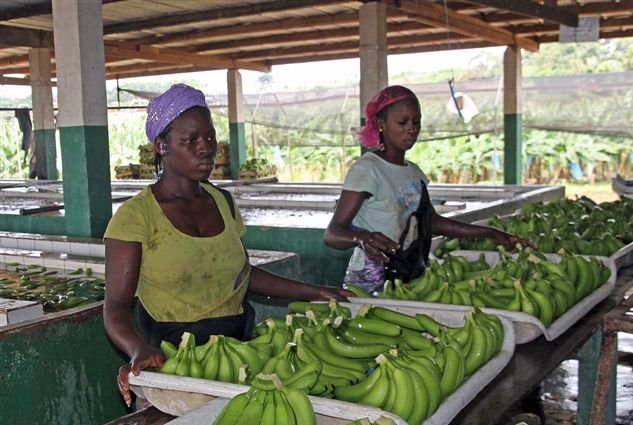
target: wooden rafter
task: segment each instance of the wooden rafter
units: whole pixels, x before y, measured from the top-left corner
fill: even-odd
[[[112,24],[104,26],[104,34],[110,34],[144,30],[159,27],[175,26],[194,22],[232,18],[255,15],[274,12],[315,7],[320,7],[328,5],[353,4],[357,4],[361,1],[339,0],[285,0],[281,1],[271,1],[263,3],[256,3],[229,8],[219,8],[206,11],[198,11],[186,13],[176,14],[155,18],[123,23]]]
[[[19,47],[49,48],[53,47],[53,33],[49,31],[16,27],[14,26],[0,25],[0,45],[6,46]]]
[[[199,30],[182,32],[160,36],[155,36],[126,40],[126,43],[133,44],[145,44],[149,45],[156,44],[167,44],[181,42],[191,42],[196,40],[229,38],[237,36],[249,35],[255,37],[261,34],[281,32],[303,28],[318,27],[334,27],[347,24],[358,24],[358,13],[346,13],[344,14],[318,16],[306,18],[293,18],[260,23],[225,26],[204,30]]]
[[[467,2],[509,11],[522,15],[539,18],[572,27],[577,27],[578,23],[578,14],[558,8],[540,4],[529,0],[466,0]]]
[[[0,11],[0,21],[6,21],[23,18],[29,18],[35,16],[48,15],[52,14],[52,0],[44,0],[42,2],[6,9]],[[115,3],[123,0],[102,0],[102,4]]]
[[[184,53],[176,50],[154,48],[146,46],[141,46],[135,49],[120,46],[116,43],[108,42],[104,45],[106,57],[111,58],[138,59],[161,62],[167,62],[175,64],[185,64],[195,65],[209,69],[244,69],[265,72],[270,72],[270,66],[265,64],[250,62],[244,62],[223,57],[218,56],[200,55]]]
[[[396,2],[397,6],[401,10],[408,14],[410,18],[428,25],[440,26],[461,34],[480,39],[499,45],[515,45],[530,51],[538,51],[538,45],[535,41],[522,37],[516,36],[511,32],[507,30],[495,27],[478,19],[455,12],[450,9],[446,10],[441,5],[424,0],[400,0]]]

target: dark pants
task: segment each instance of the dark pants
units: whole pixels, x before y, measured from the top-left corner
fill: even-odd
[[[189,332],[195,335],[196,345],[201,345],[206,343],[209,339],[209,335],[221,335],[228,336],[242,340],[251,340],[254,324],[255,312],[252,306],[246,301],[244,301],[243,308],[243,313],[238,315],[206,319],[195,322],[157,322],[150,316],[141,303],[139,303],[139,326],[141,334],[145,337],[149,344],[157,348],[163,340],[167,340],[177,346],[180,343],[183,332]]]

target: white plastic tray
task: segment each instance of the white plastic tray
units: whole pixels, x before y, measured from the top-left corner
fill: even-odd
[[[617,269],[611,257],[594,257],[601,260],[611,271],[611,275],[607,282],[581,300],[561,316],[554,320],[547,329],[537,317],[526,313],[492,308],[482,308],[483,311],[505,317],[513,322],[516,344],[522,344],[532,341],[542,334],[549,341],[554,340],[563,333],[612,292],[617,278]],[[353,303],[367,303],[375,305],[404,307],[429,314],[429,311],[436,310],[459,312],[464,312],[472,307],[467,306],[448,304],[432,303],[420,301],[400,300],[377,298],[360,298],[354,297],[349,299]],[[499,254],[492,251],[454,251],[450,254],[457,256],[464,256],[472,261],[476,260],[482,252],[485,254],[487,263],[494,267],[499,259]],[[556,254],[544,254],[548,259],[556,263],[560,262],[560,256]],[[588,258],[593,256],[584,256]]]
[[[213,421],[228,399],[248,390],[248,386],[209,380],[177,376],[143,371],[139,376],[129,375],[130,384],[137,395],[145,398],[161,411],[176,416],[181,416],[180,421],[174,419],[173,425],[187,424],[192,425],[207,425]],[[505,338],[500,352],[472,375],[450,396],[443,401],[434,414],[425,421],[423,425],[446,425],[508,364],[514,352],[515,342],[513,323],[500,316],[504,328]],[[372,421],[381,416],[389,417],[399,425],[406,425],[405,421],[392,414],[378,408],[342,401],[310,396],[317,418],[317,425],[340,425],[359,418],[367,417]],[[460,311],[450,311],[434,310],[427,313],[432,317],[448,326],[460,326],[464,324],[464,313]],[[410,314],[415,314],[417,310],[396,306],[389,306],[388,308]],[[343,303],[354,312],[360,308],[360,304]]]

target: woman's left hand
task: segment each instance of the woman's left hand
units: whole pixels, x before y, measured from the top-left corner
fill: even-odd
[[[336,299],[337,301],[348,302],[348,297],[353,297],[354,295],[352,292],[346,289],[322,286],[318,287],[316,297],[312,299],[315,301],[326,301],[332,298]]]
[[[502,245],[509,251],[516,251],[517,247],[517,244],[520,244],[523,248],[528,246],[534,249],[537,249],[537,245],[532,241],[526,238],[523,238],[515,235],[511,235],[503,232],[497,232],[495,239],[498,244]]]

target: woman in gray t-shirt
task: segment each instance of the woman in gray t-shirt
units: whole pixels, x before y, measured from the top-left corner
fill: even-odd
[[[419,206],[424,191],[423,186],[428,184],[428,179],[417,165],[404,159],[406,152],[414,146],[421,128],[421,114],[418,99],[412,91],[402,86],[390,86],[377,93],[368,103],[366,109],[366,125],[357,134],[363,146],[374,150],[366,153],[353,165],[345,179],[342,192],[332,219],[325,232],[324,239],[328,246],[338,249],[354,248],[346,273],[344,282],[356,284],[369,291],[380,290],[385,282],[385,266],[392,255],[408,248],[410,244],[420,237],[430,240],[431,234],[420,235],[415,213]],[[460,238],[490,238],[512,250],[518,243],[535,247],[532,242],[492,228],[467,224],[443,217],[435,212],[427,196],[422,207],[430,209],[431,233]],[[420,260],[426,263],[427,257]]]

